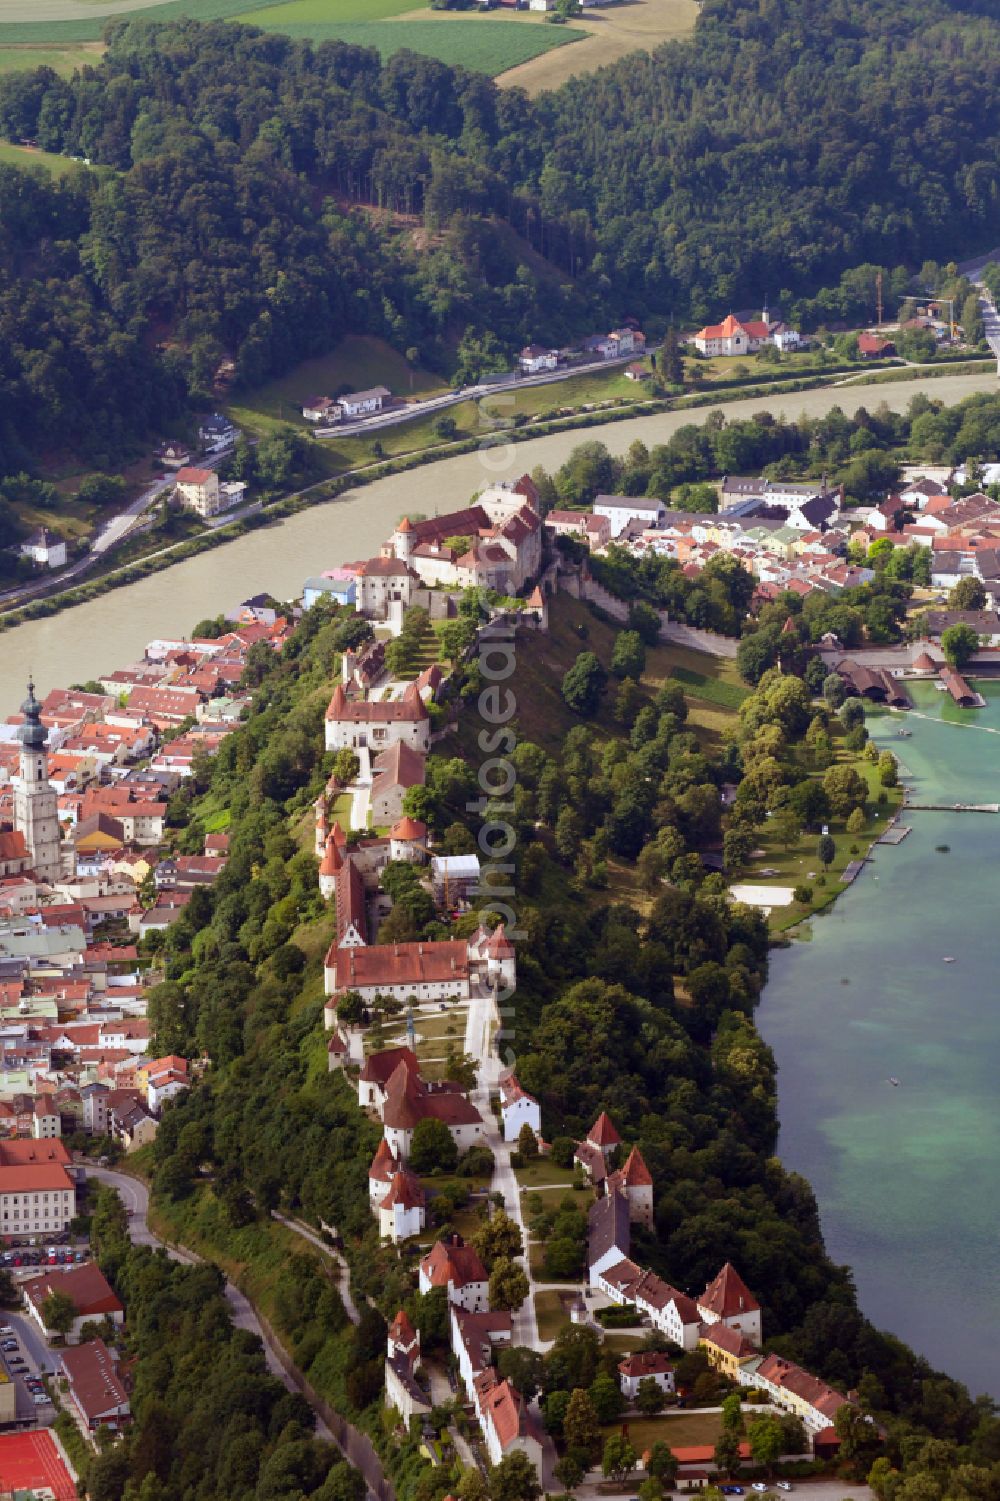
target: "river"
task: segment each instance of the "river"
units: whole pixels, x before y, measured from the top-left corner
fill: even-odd
[[[42,691],[93,677],[97,671],[113,671],[139,658],[147,640],[181,634],[202,618],[223,612],[254,592],[267,591],[280,598],[298,597],[305,577],[349,560],[371,557],[404,511],[429,514],[466,505],[472,495],[497,479],[514,478],[539,464],[556,469],[578,443],[595,438],[620,455],[638,438],[649,446],[666,440],[681,424],[705,421],[707,408],[624,420],[595,429],[569,431],[494,450],[447,459],[403,475],[392,476],[198,556],[148,578],[51,617],[25,623],[0,636],[0,715],[10,714],[20,700],[29,671]],[[829,388],[728,402],[723,409],[729,420],[763,411],[790,416],[820,416],[839,404],[849,412],[884,401],[901,411],[918,391],[951,404],[971,394],[998,389],[993,372],[856,388]]]
[[[779,1064],[780,1153],[786,1165],[808,1177],[818,1197],[827,1247],[834,1260],[853,1267],[862,1308],[878,1327],[890,1330],[973,1390],[1000,1397],[1000,1276],[1000,1221],[997,1206],[1000,1123],[997,1096],[1000,1044],[995,937],[1000,886],[1000,816],[916,811],[902,816],[913,832],[899,847],[879,847],[875,861],[827,915],[812,922],[812,939],[775,954],[757,1021]],[[877,714],[869,722],[874,738],[897,753],[918,802],[998,801],[1000,686],[980,683],[988,705],[980,711],[960,711],[931,684],[913,685],[917,712],[908,716]],[[903,722],[912,737],[897,736]]]

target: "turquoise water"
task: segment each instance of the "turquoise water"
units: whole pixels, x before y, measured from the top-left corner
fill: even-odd
[[[775,953],[757,1022],[779,1061],[780,1153],[816,1190],[829,1254],[854,1269],[862,1308],[878,1326],[891,1331],[977,1392],[1000,1396],[1000,1194],[1000,1112],[997,1087],[1000,1069],[1000,816],[915,811],[902,817],[914,830],[900,847],[879,847],[876,858],[828,915],[814,921],[812,940]],[[1000,685],[987,686],[985,710],[959,711],[931,685],[917,684],[913,715],[878,715],[869,721],[874,738],[893,749],[908,772],[915,802],[1000,802],[1000,733]],[[896,735],[904,723],[912,738]]]

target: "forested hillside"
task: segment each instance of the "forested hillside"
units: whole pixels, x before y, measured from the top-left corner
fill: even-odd
[[[503,360],[529,337],[559,340],[632,314],[652,327],[770,296],[812,293],[864,260],[892,268],[987,247],[1000,233],[997,95],[1000,24],[937,1],[821,4],[816,0],[707,0],[694,37],[573,82],[533,103],[479,75],[402,52],[383,65],[375,52],[331,42],[318,47],[223,24],[111,24],[107,56],[68,81],[45,69],[0,79],[0,134],[105,164],[55,185],[12,168],[0,168],[0,346],[4,350],[0,472],[18,468],[55,446],[106,464],[207,394],[219,359],[233,357],[238,385],[250,388],[353,331],[381,333],[438,369],[466,375]],[[357,204],[394,210],[393,219],[353,212]],[[497,236],[497,219],[516,233]]]

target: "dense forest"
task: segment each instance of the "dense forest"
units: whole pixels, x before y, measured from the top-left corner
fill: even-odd
[[[1,473],[59,445],[103,465],[207,395],[220,359],[233,358],[237,384],[248,388],[333,345],[344,331],[377,332],[459,379],[503,362],[530,337],[560,341],[633,315],[653,329],[776,297],[814,321],[862,314],[880,264],[890,306],[922,263],[988,247],[1000,226],[995,99],[1000,36],[995,17],[937,1],[822,6],[815,0],[706,0],[692,38],[630,58],[532,102],[478,74],[403,52],[383,64],[375,52],[340,43],[308,44],[223,24],[112,22],[105,57],[66,80],[45,68],[0,79],[0,134],[94,162],[60,183],[0,167]]]
[[[767,965],[768,932],[761,916],[726,899],[726,877],[705,867],[703,852],[722,849],[727,871],[739,870],[769,815],[818,833],[824,821],[865,820],[866,782],[835,751],[862,752],[867,738],[860,702],[823,702],[799,676],[766,670],[742,705],[719,752],[709,755],[690,728],[681,684],[644,685],[643,613],[637,602],[629,629],[584,627],[580,653],[561,681],[536,667],[518,685],[519,708],[543,710],[553,734],[547,748],[523,738],[510,755],[518,773],[513,805],[519,943],[516,1036],[519,1077],[539,1095],[555,1153],[607,1107],[628,1144],[639,1144],[656,1182],[656,1234],[638,1233],[640,1256],[680,1286],[699,1286],[730,1256],[762,1300],[770,1344],[843,1387],[851,1386],[889,1434],[878,1495],[888,1501],[977,1501],[997,1483],[1000,1425],[988,1400],[977,1401],[859,1313],[849,1272],[826,1257],[812,1190],[773,1157],[777,1130],[774,1061],[752,1024]],[[156,1199],[178,1233],[251,1265],[270,1209],[277,1206],[339,1227],[364,1315],[355,1328],[313,1260],[288,1258],[273,1289],[274,1319],[315,1388],[375,1436],[404,1501],[438,1501],[447,1491],[467,1495],[452,1464],[430,1470],[411,1445],[395,1446],[380,1419],[383,1322],[404,1304],[431,1350],[445,1337],[440,1301],[417,1293],[409,1259],[378,1243],[364,1175],[378,1135],[341,1075],[328,1073],[321,1017],[321,959],[331,920],[316,888],[310,809],[330,770],[320,724],[340,651],[357,637],[358,621],[330,606],[311,609],[280,659],[266,653],[253,663],[257,693],[249,720],[172,803],[170,817],[181,847],[199,848],[207,821],[230,817],[231,859],[215,887],[199,891],[163,942],[164,981],[149,1003],[157,1049],[209,1053],[214,1066],[166,1115],[154,1147]],[[406,806],[428,822],[444,850],[470,849],[478,825],[468,812],[475,788],[475,700],[483,684],[474,663],[457,672],[458,740],[429,759],[427,783]],[[598,1352],[582,1350],[581,1340],[559,1341],[536,1370],[547,1420],[556,1433],[571,1390],[604,1380]],[[645,915],[608,892],[608,859],[631,862],[649,899]],[[574,1258],[579,1215],[557,1215],[547,1253]],[[403,915],[416,938],[445,932],[426,904],[412,904]],[[844,1451],[863,1472],[872,1461],[870,1432],[861,1428]],[[435,1207],[439,1224],[464,1200],[460,1176]],[[722,822],[718,791],[723,780],[739,783],[735,806]],[[165,1426],[180,1438],[183,1416],[175,1412]],[[528,1501],[498,1488],[492,1501]],[[462,609],[475,619],[475,596]]]

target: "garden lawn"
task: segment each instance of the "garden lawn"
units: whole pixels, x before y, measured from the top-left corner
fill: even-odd
[[[514,387],[513,391],[481,398],[480,405],[486,416],[503,419],[518,414],[536,415],[542,413],[555,415],[562,409],[576,409],[585,404],[609,402],[618,403],[648,399],[647,383],[633,381],[626,378],[623,367],[618,366],[609,370],[594,370],[550,384]],[[515,402],[509,402],[512,394]]]
[[[659,1441],[666,1442],[671,1448],[710,1444],[714,1446],[722,1427],[721,1413],[683,1412],[674,1415],[651,1418],[631,1417],[627,1418],[629,1439],[638,1456]],[[604,1427],[605,1437],[620,1431],[620,1422]],[[632,1348],[636,1342],[632,1336]]]
[[[548,1159],[540,1157],[515,1170],[515,1175],[520,1186],[527,1190],[555,1186],[570,1189],[572,1185],[573,1173],[572,1169],[563,1169],[558,1167]]]
[[[560,1293],[554,1289],[547,1289],[534,1294],[534,1301],[539,1337],[543,1340],[553,1340],[570,1321],[568,1315],[563,1306]]]

